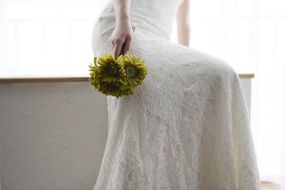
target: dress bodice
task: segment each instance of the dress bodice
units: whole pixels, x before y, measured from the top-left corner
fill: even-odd
[[[131,0],[131,6],[130,11],[131,23],[136,26],[147,30],[152,32],[157,35],[169,38],[172,28],[173,21],[177,7],[182,0]],[[109,17],[114,18],[115,16],[113,5],[111,0],[110,0],[101,14],[100,17]]]

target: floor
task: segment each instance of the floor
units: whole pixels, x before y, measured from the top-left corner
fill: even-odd
[[[280,186],[277,184],[269,182],[263,181],[265,182],[261,182],[261,190],[281,190]]]

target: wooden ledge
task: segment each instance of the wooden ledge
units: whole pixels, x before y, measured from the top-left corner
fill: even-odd
[[[0,78],[0,83],[25,83],[44,82],[89,82],[89,77],[85,77],[86,76],[82,77],[23,77],[11,78]],[[249,79],[254,78],[254,74],[252,73],[240,73],[239,76],[242,79]]]
[[[251,79],[255,77],[254,73],[240,73],[238,74],[241,79]]]

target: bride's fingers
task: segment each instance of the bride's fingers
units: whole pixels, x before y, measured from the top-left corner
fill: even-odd
[[[117,58],[120,54],[122,50],[122,47],[123,43],[119,40],[117,40],[115,44],[115,53],[114,51],[115,55],[115,59],[117,59]]]
[[[131,37],[127,37],[123,47],[124,47],[123,50],[123,52],[124,54],[128,52],[130,49],[131,42],[132,38]]]
[[[125,49],[124,51],[126,43],[125,42],[122,46],[120,54],[121,55],[126,54],[124,53]]]

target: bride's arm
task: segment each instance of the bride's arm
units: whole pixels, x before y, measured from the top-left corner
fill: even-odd
[[[129,51],[132,39],[132,32],[130,20],[130,1],[132,0],[113,0],[113,4],[115,15],[116,24],[115,28],[111,37],[112,44],[114,45],[114,51],[115,57],[116,59],[119,55],[127,53]]]
[[[183,44],[181,45],[189,46],[190,40],[190,32],[189,15],[189,1],[191,0],[183,0],[181,4],[179,6],[176,13],[177,32],[177,37],[178,43]]]

